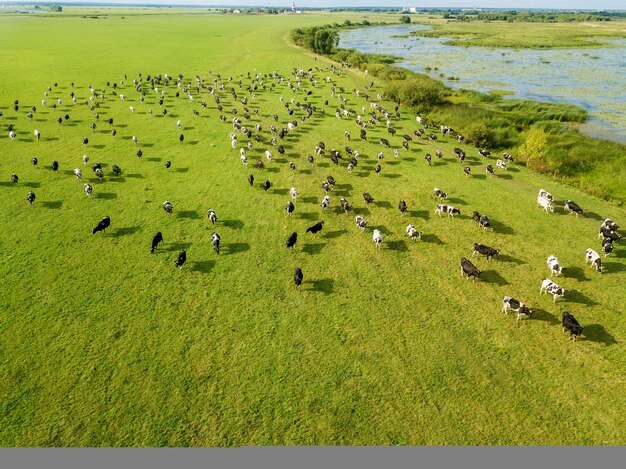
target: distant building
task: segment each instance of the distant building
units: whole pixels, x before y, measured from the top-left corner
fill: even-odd
[[[294,13],[296,13],[296,7],[295,2],[292,2],[291,8],[291,12]]]

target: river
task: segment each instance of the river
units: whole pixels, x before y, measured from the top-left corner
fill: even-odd
[[[340,35],[339,47],[356,49],[362,52],[394,55],[402,58],[396,65],[440,79],[449,87],[455,89],[465,88],[486,92],[492,91],[510,93],[503,98],[531,99],[536,101],[565,102],[585,108],[590,114],[588,121],[579,127],[580,131],[593,137],[626,143],[626,39],[602,39],[607,43],[611,43],[614,47],[586,49],[557,49],[547,50],[471,47],[452,46],[444,44],[449,38],[431,38],[408,35],[412,31],[432,28],[425,25],[394,25],[362,28],[343,31]],[[458,77],[458,80],[448,80],[447,77]]]

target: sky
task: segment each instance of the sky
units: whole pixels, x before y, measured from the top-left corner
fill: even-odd
[[[626,2],[622,0],[412,0],[296,0],[296,7],[327,7],[350,6],[414,6],[419,8],[428,7],[456,7],[511,8],[584,9],[626,10]],[[292,0],[92,0],[76,0],[77,3],[119,3],[189,5],[266,6],[290,7]],[[74,0],[61,0],[65,3],[74,3]]]

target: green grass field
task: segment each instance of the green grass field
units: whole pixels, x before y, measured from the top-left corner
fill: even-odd
[[[333,76],[326,59],[317,59],[286,42],[290,28],[329,23],[329,15],[275,16],[135,15],[90,19],[78,17],[0,17],[0,63],[11,65],[0,69],[0,200],[0,277],[0,446],[450,445],[622,445],[626,443],[624,376],[626,249],[616,244],[616,253],[603,260],[606,271],[601,276],[584,264],[585,248],[601,249],[596,233],[605,216],[626,227],[625,210],[515,165],[488,178],[473,148],[466,147],[474,176],[467,178],[452,151],[456,143],[450,138],[415,142],[395,160],[388,148],[379,177],[373,173],[381,136],[398,148],[403,134],[418,129],[413,115],[405,111],[395,125],[399,135],[389,138],[384,123],[368,128],[368,143],[359,141],[354,118],[337,120],[333,114],[340,102],[323,80],[329,75],[355,111],[369,104],[351,90],[364,92],[371,79],[353,71]],[[209,87],[220,73],[226,89],[219,93],[226,116],[244,107],[230,97],[230,86],[261,112],[244,125],[263,125],[263,141],[247,152],[250,164],[244,168],[230,142],[231,124],[220,122],[214,99],[205,89],[191,101],[173,85],[165,87],[168,117],[162,117],[157,95],[145,86],[146,102],[140,103],[131,81],[139,75],[182,74],[185,85],[199,75]],[[267,148],[273,113],[279,113],[279,126],[304,114],[297,106],[291,118],[278,97],[304,103],[305,91],[313,91],[307,100],[321,110],[283,139],[286,152],[259,171],[252,164]],[[362,154],[358,168],[348,175],[345,158],[338,167],[319,156],[311,167],[305,158],[322,139],[330,149],[345,147],[344,130],[352,132],[351,146]],[[473,259],[483,274],[475,284],[460,278],[459,257],[470,257],[474,241],[501,249],[500,259]],[[569,292],[556,302],[539,292],[549,254],[558,255],[565,273],[555,281]],[[588,212],[581,218],[564,214],[559,203],[553,215],[535,207],[538,188],[548,189],[560,202],[572,198]],[[500,311],[504,294],[514,296],[537,310],[532,319],[518,322]],[[276,69],[286,81],[249,97],[247,73],[270,74]],[[445,190],[463,215],[452,220],[435,216],[434,186]],[[574,344],[560,328],[560,313],[570,310],[586,330]],[[288,89],[292,67],[315,71],[316,87],[304,79],[302,92]],[[321,213],[322,181],[331,173],[337,181],[329,209]],[[81,102],[89,97],[88,85],[108,92],[94,113]],[[473,209],[490,216],[495,229],[485,233],[469,219]],[[292,185],[300,191],[293,219],[287,220],[284,209]],[[88,199],[71,171],[80,167],[94,194]],[[91,235],[91,230],[104,215],[112,217],[111,231]],[[149,244],[156,230],[163,232],[164,244],[151,256]],[[299,265],[305,274],[301,292],[293,286],[293,269]],[[404,235],[407,222],[425,234],[415,243]],[[327,224],[315,240],[305,229],[320,219]],[[370,222],[364,234],[355,227],[354,214],[361,214]],[[179,249],[187,250],[187,262],[181,272],[174,265]],[[211,231],[221,234],[222,253],[212,252]],[[348,217],[339,208],[339,197],[346,197],[355,209]],[[384,233],[381,251],[371,240],[373,227]],[[284,242],[293,230],[300,235],[293,253]],[[100,182],[89,168],[101,161],[106,177]],[[106,81],[118,83],[126,101],[112,95]],[[205,216],[213,208],[220,219],[214,229]],[[364,19],[363,15],[332,15],[331,20]],[[167,198],[175,207],[169,218],[161,205]],[[396,205],[406,199],[409,212],[402,218]],[[367,208],[361,194],[367,190],[376,201]],[[178,143],[177,119],[183,122],[184,143]],[[38,196],[32,208],[25,199],[30,189]],[[13,124],[18,138],[9,140],[7,125]],[[107,119],[112,117],[118,134],[114,140]],[[80,104],[70,102],[70,80]],[[113,163],[123,168],[121,177],[112,176]],[[267,178],[273,185],[267,193],[259,185]],[[33,104],[38,109],[31,122],[26,115]],[[426,152],[433,154],[432,168],[423,161]],[[254,188],[245,181],[250,172],[256,176]],[[68,112],[70,120],[60,125],[55,120]],[[52,160],[59,161],[59,173],[49,170]],[[370,93],[373,97],[384,85],[377,81]],[[12,172],[21,177],[17,187],[10,182]],[[41,130],[42,141],[35,141],[33,129]],[[40,103],[50,85],[46,108]],[[92,132],[95,112],[101,116]]]

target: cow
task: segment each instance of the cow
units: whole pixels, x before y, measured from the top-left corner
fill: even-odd
[[[478,243],[474,243],[472,255],[472,258],[477,253],[486,256],[487,260],[491,260],[491,258],[499,254],[500,251],[485,245]]]
[[[34,204],[34,202],[36,198],[35,194],[33,191],[29,191],[26,197],[26,199],[30,204],[32,207]]]
[[[566,290],[560,287],[555,283],[549,279],[545,278],[542,282],[540,293],[541,294],[544,292],[548,294],[553,294],[553,301],[555,304],[557,297],[564,297]]]
[[[85,194],[89,197],[91,197],[92,193],[92,187],[90,184],[86,183],[84,185],[84,190]]]
[[[486,167],[486,173],[489,175],[494,175],[495,173],[495,171],[492,165],[491,164],[487,164]]]
[[[286,243],[287,248],[288,248],[292,249],[296,243],[297,241],[297,233],[295,232],[293,232],[289,237]]]
[[[363,195],[364,200],[369,207],[369,204],[373,202],[374,200],[372,196],[367,192],[366,191]]]
[[[171,215],[173,210],[173,206],[170,202],[166,200],[163,204],[163,207],[165,211],[168,215],[169,216]]]
[[[183,266],[186,261],[186,252],[185,250],[181,250],[179,253],[177,260],[175,262],[176,267],[178,267],[181,271]]]
[[[554,202],[554,197],[548,192],[542,188],[542,189],[539,190],[538,195],[539,198],[543,198],[549,200],[550,202]]]
[[[546,213],[550,212],[554,212],[554,208],[552,204],[549,199],[542,197],[538,196],[537,199],[537,204],[543,208]]]
[[[601,226],[598,236],[598,239],[608,239],[612,242],[621,240],[621,236],[616,233],[615,231],[611,231],[609,228],[604,225]]]
[[[568,212],[573,213],[578,217],[578,215],[584,213],[581,207],[574,202],[568,199],[564,205],[564,211]]]
[[[448,198],[446,197],[448,197],[447,193],[443,191],[436,187],[433,189],[434,197],[437,197],[443,200]]]
[[[382,234],[378,229],[374,229],[372,239],[373,242],[375,243],[376,247],[380,249],[382,242]]]
[[[110,218],[109,216],[105,216],[92,231],[92,234],[94,234],[100,231],[101,231],[105,232],[107,227],[108,229],[110,226]]]
[[[608,229],[613,232],[616,232],[619,228],[619,226],[611,219],[608,218],[604,220],[602,226],[607,228]]]
[[[220,248],[220,239],[221,241],[220,235],[213,231],[211,237],[213,246],[216,253],[219,254]]]
[[[321,205],[323,211],[329,206],[330,202],[330,198],[327,194],[323,199]]]
[[[351,206],[346,199],[342,197],[340,200],[340,203],[342,208],[345,212],[347,215],[352,208]]]
[[[305,232],[311,232],[315,238],[317,233],[321,231],[323,229],[324,221],[319,221],[319,222],[308,228],[307,228]]]
[[[405,201],[404,200],[400,200],[398,207],[401,213],[401,216],[403,216],[407,209],[407,205]]]
[[[262,186],[265,192],[266,191],[271,187],[271,183],[267,180],[262,184]]]
[[[12,174],[11,179],[14,185],[18,184],[19,178],[16,174]]]
[[[82,171],[80,169],[76,168],[74,170],[74,175],[79,179],[77,180],[82,181]]]
[[[120,167],[118,165],[114,164],[112,166],[112,172],[116,175],[118,176],[121,175],[122,171]]]
[[[553,275],[558,276],[562,273],[562,269],[556,256],[552,255],[550,255],[547,259],[547,264],[550,270],[552,276]]]
[[[589,261],[590,263],[590,267],[595,267],[596,271],[600,273],[602,273],[603,269],[600,256],[597,252],[590,248],[589,247],[586,251],[586,265]]]
[[[531,317],[534,312],[534,310],[527,307],[524,303],[517,300],[509,296],[504,296],[503,303],[502,312],[508,315],[508,310],[510,309],[517,313],[517,318],[518,322],[523,316]]]
[[[162,232],[158,231],[153,238],[152,243],[151,249],[151,253],[154,253],[158,246],[163,240]]]
[[[296,201],[298,194],[298,192],[295,187],[291,187],[290,190],[290,195],[294,202]]]
[[[570,335],[569,338],[572,338],[575,343],[576,337],[581,335],[583,329],[578,322],[570,312],[564,311],[562,314],[562,322],[563,332],[569,331]]]
[[[428,153],[425,154],[425,159],[428,165],[431,166],[432,162],[432,156]]]
[[[416,229],[412,224],[408,224],[406,228],[406,233],[408,237],[414,240],[421,239],[422,233],[416,230]]]
[[[464,168],[464,172],[468,178],[471,174],[471,168],[469,166],[465,166]]]
[[[454,218],[455,213],[459,215],[461,214],[460,210],[451,206],[444,205],[440,204],[438,204],[436,210],[435,208],[435,213],[436,213],[440,216],[440,218],[443,213],[447,213],[449,218],[450,217]]]
[[[606,257],[607,256],[613,252],[614,247],[611,239],[607,238],[604,238],[602,242],[602,248]]]
[[[294,272],[294,283],[298,289],[300,289],[303,279],[303,274],[301,268],[297,267],[296,268]]]
[[[506,164],[503,160],[499,159],[496,162],[496,167],[500,168],[501,169],[505,170],[507,169],[507,165]]]
[[[461,258],[460,262],[461,276],[467,275],[468,281],[471,276],[473,283],[474,283],[476,278],[479,278],[481,271],[476,268],[470,261],[465,258]]]
[[[215,211],[211,209],[210,208],[207,212],[207,216],[208,218],[212,223],[214,226],[217,222],[217,217]]]
[[[362,232],[364,231],[367,224],[368,223],[362,216],[358,215],[355,218],[356,225],[357,225]]]
[[[288,218],[291,218],[292,214],[293,213],[295,208],[294,204],[290,201],[288,201],[285,207],[285,208],[287,215]]]

